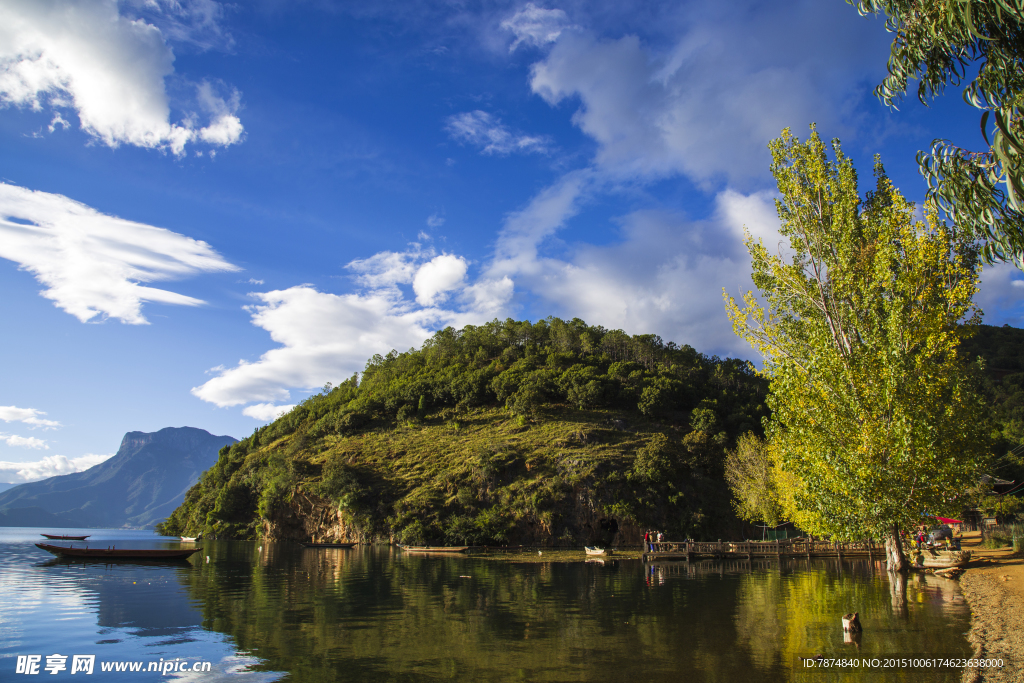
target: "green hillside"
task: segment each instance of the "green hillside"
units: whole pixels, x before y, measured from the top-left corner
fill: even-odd
[[[596,543],[638,541],[644,527],[662,528],[673,537],[718,538],[737,525],[721,470],[725,452],[745,430],[760,431],[767,385],[745,361],[706,356],[653,335],[631,336],[581,322],[551,318],[534,323],[509,320],[438,332],[418,350],[372,357],[362,374],[307,399],[289,413],[221,452],[217,464],[206,472],[162,527],[165,533],[230,537],[389,539],[413,543]]]
[[[1000,327],[981,325],[976,335],[965,342],[964,346],[969,355],[983,357],[985,369],[983,384],[983,391],[990,410],[993,433],[993,452],[997,457],[996,468],[992,473],[1002,478],[1019,483],[1024,482],[1024,330],[1004,325]]]

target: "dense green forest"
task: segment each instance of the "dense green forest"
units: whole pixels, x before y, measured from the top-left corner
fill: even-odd
[[[760,433],[767,385],[747,361],[710,357],[651,335],[631,335],[584,323],[551,318],[534,323],[510,320],[439,331],[418,350],[372,357],[362,373],[308,398],[289,413],[221,452],[218,460],[160,529],[170,534],[249,538],[260,537],[298,494],[338,508],[350,532],[364,539],[392,539],[412,543],[609,542],[618,528],[659,528],[675,537],[716,538],[740,532],[723,474],[724,456],[744,431]],[[984,391],[990,404],[997,477],[1024,482],[1024,459],[1011,451],[1024,443],[1024,329],[984,326],[963,345],[968,354],[985,359]]]
[[[563,544],[610,541],[618,528],[660,528],[676,536],[715,537],[737,528],[722,470],[725,453],[746,430],[760,431],[767,385],[746,361],[711,357],[652,335],[631,335],[584,323],[551,318],[534,323],[510,320],[439,331],[418,350],[372,357],[361,374],[312,396],[282,417],[222,451],[218,460],[161,528],[165,533],[243,538],[257,537],[286,514],[294,497],[327,501],[340,510],[346,527],[361,538],[389,538],[412,543],[501,543],[528,540]]]
[[[991,410],[990,415],[993,433],[993,453],[996,458],[992,474],[1007,480],[1024,483],[1024,330],[1004,325],[1000,327],[981,325],[977,334],[964,342],[964,349],[972,357],[979,356],[984,360],[983,392]]]

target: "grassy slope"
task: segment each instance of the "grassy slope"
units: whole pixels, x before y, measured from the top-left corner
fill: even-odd
[[[357,434],[327,436],[314,450],[300,444],[303,435],[289,435],[248,454],[230,479],[235,483],[258,482],[266,491],[268,473],[274,471],[283,484],[280,498],[268,504],[268,518],[294,487],[342,504],[347,520],[369,536],[395,535],[408,542],[520,542],[547,538],[560,543],[610,542],[612,529],[600,530],[599,519],[641,523],[687,535],[714,537],[735,523],[719,468],[723,444],[701,432],[685,433],[680,425],[609,410],[578,410],[564,406],[548,406],[532,421],[524,424],[499,407],[478,407],[459,414],[444,410],[411,423],[382,425]],[[172,533],[200,533],[252,538],[262,530],[262,517],[250,514],[255,497],[241,485],[243,515],[221,515],[221,521],[208,524],[202,511],[227,508],[223,494],[230,486],[219,489],[194,488],[181,510]],[[637,452],[657,441],[657,433],[667,437],[656,457],[655,472],[638,473]]]

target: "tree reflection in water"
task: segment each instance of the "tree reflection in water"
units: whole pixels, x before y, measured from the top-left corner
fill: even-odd
[[[472,557],[412,556],[387,548],[304,550],[295,545],[210,542],[211,561],[179,576],[203,614],[203,626],[233,636],[240,649],[263,659],[268,670],[288,670],[296,681],[542,680],[624,681],[641,676],[647,681],[678,681],[682,671],[690,681],[771,681],[812,675],[798,667],[800,656],[826,655],[926,653],[965,657],[970,651],[963,636],[970,616],[953,583],[933,577],[896,586],[876,564],[863,561],[755,561],[684,563],[645,566],[637,561],[515,564]],[[861,642],[845,642],[839,618],[849,611],[859,611],[865,630]],[[915,681],[959,681],[959,672],[915,671]]]

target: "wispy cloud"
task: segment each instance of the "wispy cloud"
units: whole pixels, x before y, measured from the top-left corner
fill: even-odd
[[[270,422],[287,413],[293,409],[296,405],[276,405],[269,403],[260,403],[248,406],[243,409],[242,413],[247,416],[263,422]]]
[[[25,483],[49,478],[55,476],[84,471],[112,457],[114,454],[99,455],[95,454],[88,454],[77,458],[70,459],[63,455],[48,456],[34,462],[14,462],[0,461],[0,481],[7,483]]]
[[[501,28],[512,32],[515,38],[509,48],[509,52],[513,52],[521,45],[540,47],[557,40],[564,30],[570,27],[568,16],[562,9],[542,9],[531,3],[527,3],[523,8],[507,19],[501,22]]]
[[[195,105],[206,113],[209,123],[204,127],[197,124],[198,116],[191,112],[176,123],[171,122],[171,109],[163,80],[174,73],[174,56],[162,31],[151,23],[120,14],[116,0],[83,0],[55,3],[32,0],[10,0],[0,5],[0,103],[35,109],[72,109],[77,113],[82,130],[110,147],[126,144],[147,148],[166,149],[180,156],[189,142],[201,141],[216,146],[233,145],[242,139],[243,127],[237,115],[240,95],[230,87],[228,96],[220,96],[208,81],[197,84]],[[212,3],[183,3],[203,14],[202,4],[212,8]],[[158,2],[143,3],[160,10]],[[183,4],[164,2],[168,6]]]
[[[544,136],[528,135],[513,131],[503,124],[501,120],[486,112],[478,110],[449,117],[446,128],[452,138],[458,141],[478,146],[484,154],[508,155],[515,152],[528,153],[546,153],[552,144],[550,138]]]
[[[143,301],[192,306],[205,303],[198,299],[140,283],[177,279],[205,272],[236,271],[240,269],[225,261],[208,244],[171,231],[102,214],[85,205],[62,196],[0,183],[0,257],[16,262],[45,286],[42,295],[54,301],[55,305],[84,322],[97,318],[113,317],[130,324],[147,324],[141,310]]]
[[[24,437],[17,435],[9,435],[0,433],[0,438],[9,446],[36,449],[50,449],[46,441],[33,437]]]
[[[35,409],[27,408],[19,408],[15,406],[0,406],[0,420],[7,422],[20,422],[34,426],[49,428],[57,428],[61,426],[59,422],[42,418],[46,413]]]

